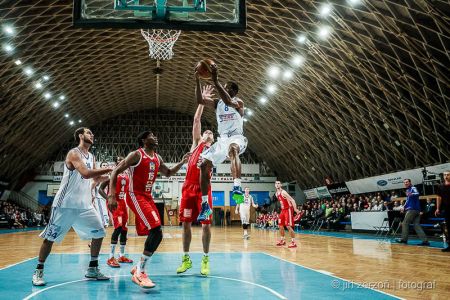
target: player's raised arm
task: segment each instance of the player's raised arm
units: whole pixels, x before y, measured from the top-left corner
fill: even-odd
[[[178,164],[171,168],[168,168],[165,164],[161,156],[159,154],[158,157],[160,162],[160,166],[159,169],[162,174],[167,177],[170,177],[176,174],[183,165],[183,164],[187,163],[191,154],[189,152],[185,154],[182,159]]]
[[[243,108],[243,102],[239,103],[238,101],[233,101],[232,97],[229,94],[225,89],[220,83],[218,79],[218,70],[216,65],[211,65],[211,69],[212,79],[219,95],[222,100],[227,106],[237,108],[235,109]]]
[[[101,176],[102,175],[108,173],[112,171],[112,168],[96,169],[89,169],[83,161],[80,152],[73,149],[68,152],[66,161],[68,162],[67,166],[73,166],[85,179],[89,179]]]
[[[196,112],[194,116],[192,132],[192,140],[193,138],[192,145],[190,151],[191,152],[193,151],[198,144],[201,139],[202,136],[201,131],[201,118],[204,107],[204,105],[200,104],[199,104],[197,108]]]
[[[213,99],[214,93],[213,95],[213,90],[212,86],[208,85],[202,87],[200,83],[200,80],[198,76],[197,72],[195,72],[196,82],[196,89],[195,89],[197,104],[201,104],[215,109],[217,102],[218,101]]]

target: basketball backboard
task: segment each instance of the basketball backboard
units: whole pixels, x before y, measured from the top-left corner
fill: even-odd
[[[151,28],[202,31],[243,32],[246,27],[246,9],[245,0],[74,0],[73,19],[73,23],[75,27],[93,28],[113,28],[146,29]]]

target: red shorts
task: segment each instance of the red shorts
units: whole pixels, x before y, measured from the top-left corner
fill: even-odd
[[[130,193],[129,194],[130,197],[127,197],[127,203],[130,209],[134,212],[135,216],[135,221],[136,231],[139,236],[148,235],[150,229],[161,226],[161,219],[156,206],[153,199],[150,195],[146,195]]]
[[[196,221],[199,214],[201,210],[202,194],[199,184],[195,183],[185,182],[183,185],[179,211],[180,221],[183,222],[191,222]],[[208,194],[208,203],[212,209],[212,193],[210,188]],[[209,220],[202,221],[201,224],[211,224],[212,214],[209,216]]]
[[[294,215],[294,211],[293,208],[289,208],[287,209],[283,209],[280,214],[279,217],[278,225],[281,226],[294,226],[294,222],[293,219]]]
[[[112,213],[112,220],[114,228],[116,229],[120,227],[124,230],[128,230],[126,226],[127,226],[128,218],[128,211],[127,206],[124,200],[119,200],[117,201],[118,205],[117,207]]]

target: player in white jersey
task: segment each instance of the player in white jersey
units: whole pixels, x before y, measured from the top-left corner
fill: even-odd
[[[109,226],[109,215],[106,202],[106,199],[102,197],[99,190],[100,188],[100,182],[96,181],[92,181],[92,192],[93,202],[94,206],[100,217],[105,228]],[[109,166],[107,162],[103,162],[99,165],[101,169],[106,168],[110,167]]]
[[[237,84],[233,82],[227,82],[224,88],[218,80],[218,69],[214,63],[211,67],[212,80],[221,99],[213,99],[198,97],[196,103],[215,108],[218,127],[219,136],[216,142],[206,151],[201,156],[204,161],[200,164],[201,172],[202,210],[198,217],[198,221],[206,220],[212,212],[207,202],[208,196],[208,190],[210,183],[210,176],[213,166],[217,165],[229,158],[231,162],[231,172],[234,180],[233,195],[233,199],[238,203],[243,202],[243,194],[241,186],[241,162],[239,157],[245,150],[247,146],[247,140],[243,135],[243,127],[244,105],[243,101],[237,97],[239,89]],[[198,80],[195,88],[198,90],[202,89]]]
[[[250,206],[252,206],[257,209],[258,205],[254,203],[254,199],[253,198],[250,194],[250,190],[247,186],[244,190],[245,191],[244,195],[244,199],[242,203],[236,205],[235,213],[240,215],[241,220],[243,228],[243,238],[245,239],[249,239],[248,231],[248,227],[250,223]]]
[[[95,158],[88,150],[93,143],[94,137],[90,129],[82,127],[76,130],[74,136],[79,145],[68,152],[65,160],[63,176],[60,187],[53,201],[51,216],[49,222],[44,230],[40,235],[44,240],[40,249],[38,263],[32,279],[33,285],[39,286],[46,285],[43,276],[44,264],[46,259],[50,253],[54,242],[61,242],[72,226],[81,239],[92,239],[91,248],[91,259],[85,277],[94,280],[108,280],[109,278],[102,274],[98,268],[98,257],[105,232],[103,225],[92,203],[91,194],[91,179],[98,180],[106,180],[108,176],[101,176],[113,170],[111,168],[99,169],[95,169]]]

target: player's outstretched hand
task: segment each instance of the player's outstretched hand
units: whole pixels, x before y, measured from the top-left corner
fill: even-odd
[[[213,101],[213,97],[216,95],[213,92],[214,90],[212,86],[211,85],[207,85],[203,87],[202,88],[202,98],[207,101]]]
[[[211,71],[211,78],[214,82],[218,81],[218,71],[217,66],[216,64],[212,64],[210,65]]]
[[[110,194],[109,196],[108,194],[108,207],[111,212],[115,210],[117,207],[117,203],[116,198],[114,194]]]

